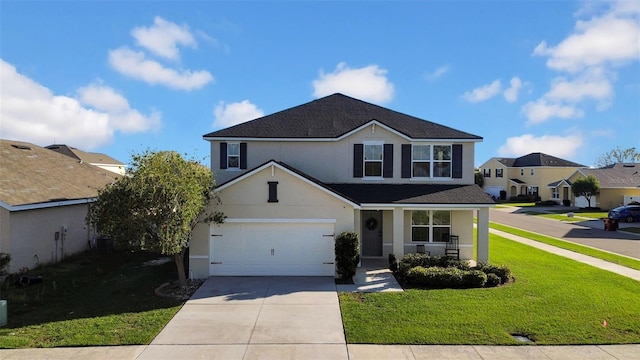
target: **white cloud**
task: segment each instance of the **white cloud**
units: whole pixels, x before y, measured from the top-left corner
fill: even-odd
[[[203,70],[197,71],[183,70],[179,71],[171,68],[165,67],[161,64],[155,61],[146,59],[144,52],[136,52],[126,47],[122,47],[109,52],[109,62],[112,67],[119,72],[130,77],[142,80],[151,84],[158,84],[165,85],[171,88],[183,90],[192,90],[201,88],[214,80],[213,76],[207,71]]]
[[[499,79],[487,85],[482,86],[477,88],[462,95],[462,98],[470,102],[474,103],[484,101],[489,99],[497,95],[502,89],[502,85]]]
[[[531,101],[524,105],[521,110],[527,119],[529,124],[536,124],[544,122],[552,118],[561,118],[565,119],[580,118],[584,116],[584,111],[578,108],[574,105],[569,105],[551,102],[543,98],[533,101]]]
[[[531,134],[526,134],[516,137],[511,137],[507,139],[505,144],[498,149],[499,156],[510,157],[516,157],[528,154],[534,152],[542,152],[562,158],[570,158],[576,155],[579,149],[584,145],[584,141],[581,135],[577,134],[565,136],[561,136],[545,135],[538,137]]]
[[[547,66],[553,69],[571,72],[579,71],[591,66],[599,66],[605,64],[615,65],[640,59],[640,51],[637,50],[640,43],[640,22],[637,15],[626,11],[620,12],[614,9],[600,17],[595,17],[587,21],[577,21],[575,26],[574,33],[563,40],[556,46],[550,46],[544,41],[538,44],[534,50],[533,55],[548,56]]]
[[[222,101],[220,101],[214,110],[214,115],[215,119],[213,123],[213,128],[225,128],[264,116],[263,111],[247,100],[244,100],[240,102],[226,104]]]
[[[592,69],[594,68],[583,71],[580,76],[570,79],[563,77],[558,77],[553,80],[550,91],[545,96],[546,98],[570,102],[579,102],[586,99],[593,99],[603,104],[608,103],[613,96],[613,88],[609,79],[604,76],[601,69]]]
[[[110,88],[100,84],[94,84],[78,89],[78,98],[54,95],[50,90],[18,72],[14,66],[0,59],[0,96],[2,103],[0,114],[3,138],[26,141],[41,145],[48,145],[54,142],[68,144],[89,150],[111,142],[115,132],[142,132],[158,128],[161,124],[161,113],[155,112],[146,116],[131,108],[125,98]],[[106,99],[99,99],[102,94]]]
[[[506,101],[511,102],[511,103],[517,101],[518,97],[518,94],[523,85],[522,81],[517,77],[513,77],[510,81],[510,87],[505,90],[503,94]]]
[[[553,80],[549,91],[536,101],[525,104],[521,111],[527,117],[529,123],[539,123],[555,117],[562,118],[576,118],[585,116],[580,107],[595,101],[596,109],[601,111],[609,107],[615,95],[613,85],[617,75],[614,70],[631,62],[640,60],[640,2],[623,2],[587,3],[577,12],[576,16],[591,17],[587,20],[577,20],[573,32],[555,46],[550,46],[544,40],[534,48],[533,55],[548,57],[547,67],[567,74],[563,76],[558,76]]]
[[[334,71],[330,73],[325,73],[321,69],[319,78],[312,82],[315,97],[323,97],[338,92],[363,100],[368,101],[383,103],[390,101],[393,97],[394,91],[394,85],[386,78],[387,70],[383,69],[376,65],[371,65],[360,68],[350,68],[343,62],[339,63]]]
[[[153,26],[147,27],[136,27],[130,32],[139,45],[159,56],[169,59],[174,60],[179,58],[179,51],[177,45],[188,46],[193,48],[197,47],[197,42],[186,25],[181,26],[157,16],[155,17]]]
[[[425,78],[430,81],[432,81],[442,76],[447,73],[450,69],[450,65],[444,65],[439,67],[432,72],[425,74]]]

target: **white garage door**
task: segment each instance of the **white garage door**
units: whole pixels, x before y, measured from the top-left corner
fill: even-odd
[[[227,222],[219,226],[211,225],[210,268],[210,275],[223,276],[266,276],[270,275],[283,276],[334,276],[335,271],[334,262],[334,224],[313,222],[297,223],[257,222],[248,223],[242,222]]]

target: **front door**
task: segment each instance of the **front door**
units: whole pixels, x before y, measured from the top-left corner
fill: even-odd
[[[382,256],[382,211],[362,211],[361,214],[362,224],[361,228],[362,240],[362,256]]]

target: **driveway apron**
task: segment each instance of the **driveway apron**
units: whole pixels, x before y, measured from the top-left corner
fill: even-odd
[[[138,359],[179,358],[213,358],[238,359],[283,358],[317,358],[320,353],[323,358],[347,359],[347,350],[338,299],[334,279],[329,277],[211,277],[206,281],[152,342]]]

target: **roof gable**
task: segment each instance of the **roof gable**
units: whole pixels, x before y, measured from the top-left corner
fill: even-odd
[[[98,190],[121,177],[113,173],[85,163],[81,163],[77,159],[25,142],[5,140],[0,140],[0,201],[4,207],[14,207],[24,205],[67,201],[71,200],[95,198],[98,194]]]
[[[398,112],[337,93],[326,97],[250,121],[204,135],[204,139],[227,138],[289,139],[334,139],[339,138],[365,125],[374,120],[399,133],[411,139],[450,139],[479,141],[481,137],[415,117]]]

